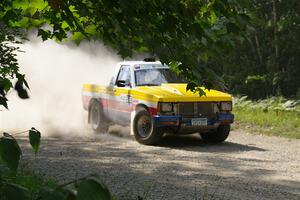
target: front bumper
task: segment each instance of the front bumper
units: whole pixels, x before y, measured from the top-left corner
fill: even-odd
[[[192,123],[192,118],[183,118],[183,117],[179,115],[169,116],[161,116],[157,115],[153,116],[154,121],[157,128],[171,129],[175,132],[193,132],[197,131],[215,129],[220,125],[230,124],[233,123],[234,119],[234,115],[230,113],[218,113],[215,118],[207,118],[207,125],[201,126],[193,126]]]

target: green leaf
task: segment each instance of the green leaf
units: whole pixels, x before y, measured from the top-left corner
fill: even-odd
[[[21,27],[28,28],[29,24],[29,18],[27,17],[23,17],[19,22],[19,24]]]
[[[7,110],[8,109],[7,100],[7,98],[0,96],[0,105],[4,106]]]
[[[47,7],[48,4],[47,1],[43,0],[30,0],[30,4],[34,7],[39,10],[42,10]]]
[[[15,85],[15,87],[14,87],[18,94],[18,96],[22,99],[28,99],[29,97],[29,96],[26,89],[23,88],[23,83],[25,82],[18,80]]]
[[[217,17],[214,11],[212,9],[210,12],[210,23],[215,24],[217,20]]]
[[[29,200],[30,198],[30,194],[28,189],[19,185],[15,184],[7,184],[3,186],[2,191],[1,191],[3,196],[1,196],[1,200]]]
[[[195,83],[191,82],[189,82],[186,87],[186,91],[190,91],[188,90],[193,91],[194,91],[197,86]]]
[[[53,190],[48,188],[44,188],[40,191],[39,196],[40,198],[38,199],[45,200],[64,200],[66,199],[64,194],[62,192],[55,190]]]
[[[63,21],[61,25],[61,28],[64,29],[68,28],[69,26],[69,24],[65,21]]]
[[[198,91],[199,96],[206,96],[206,95],[205,91],[201,88],[197,88],[197,93]]]
[[[32,147],[35,153],[36,156],[37,154],[39,149],[40,143],[41,135],[39,131],[32,127],[30,131],[29,129],[29,140]]]
[[[44,21],[36,19],[34,19],[30,21],[33,27],[38,27],[43,26],[41,25],[45,22]]]
[[[95,35],[97,33],[96,28],[96,26],[94,25],[89,25],[85,28],[85,32],[91,35]]]
[[[0,140],[0,155],[2,160],[7,167],[14,172],[16,172],[18,167],[21,154],[22,153],[20,148],[17,142],[14,137],[6,133],[3,134],[6,136],[1,137]]]
[[[96,178],[97,177],[93,177],[82,181],[79,183],[78,188],[77,200],[111,200],[112,198],[110,193],[108,189],[103,182]]]
[[[4,79],[0,81],[0,84],[7,93],[13,86],[10,80],[5,78]]]
[[[77,200],[76,195],[77,195],[77,191],[74,189],[70,187],[70,185],[67,186],[62,188],[57,189],[57,191],[61,192],[66,198],[66,200]]]
[[[178,68],[180,64],[181,66],[181,63],[176,61],[172,61],[167,65],[175,72],[177,73],[175,74],[179,74],[180,72],[179,68]]]
[[[19,9],[26,10],[28,8],[29,4],[29,2],[25,0],[17,0],[13,1],[13,6],[15,9]]]
[[[79,45],[82,40],[86,38],[85,37],[81,32],[76,32],[72,35],[71,40],[74,41]]]
[[[18,17],[17,11],[15,10],[8,10],[2,18],[3,21],[8,24],[8,22],[12,20],[16,20]]]
[[[50,31],[46,31],[42,29],[39,29],[38,32],[38,36],[41,36],[43,41],[44,41],[50,38],[51,36],[51,35]]]

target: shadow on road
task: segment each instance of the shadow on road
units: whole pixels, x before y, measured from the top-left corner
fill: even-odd
[[[204,142],[198,134],[194,134],[190,135],[165,135],[162,139],[162,141],[156,146],[189,151],[210,152],[234,152],[257,151],[266,151],[268,150],[262,148],[256,147],[253,145],[248,145],[240,144],[228,141],[228,140],[222,143],[218,144],[209,144]],[[115,138],[122,138],[122,139],[135,141],[134,137],[130,135],[128,127],[123,127],[122,132],[120,128],[121,127],[114,127],[114,129],[110,129],[109,134],[111,136]]]
[[[218,144],[210,144],[203,142],[199,136],[193,135],[180,136],[166,135],[158,146],[171,148],[176,149],[191,151],[210,152],[228,152],[249,151],[266,151],[266,149],[261,148],[250,145],[248,145],[240,144],[228,141]]]

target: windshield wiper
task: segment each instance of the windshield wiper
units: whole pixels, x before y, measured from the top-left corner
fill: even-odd
[[[140,84],[136,86],[159,86],[159,84],[147,83],[148,84],[144,83],[146,84]]]

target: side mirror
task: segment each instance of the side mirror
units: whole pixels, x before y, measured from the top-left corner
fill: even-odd
[[[117,83],[116,83],[118,87],[125,87],[126,85],[126,81],[124,80],[117,80]]]

